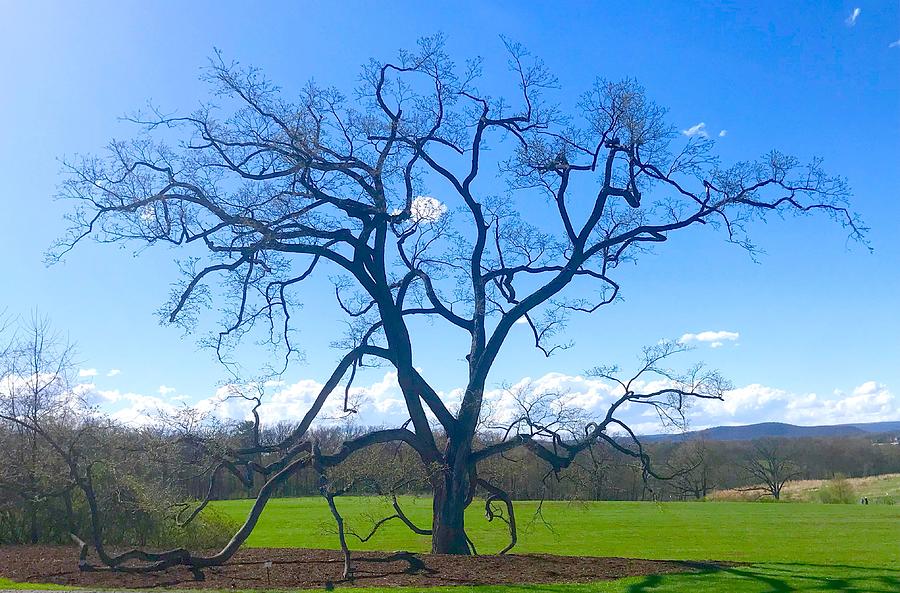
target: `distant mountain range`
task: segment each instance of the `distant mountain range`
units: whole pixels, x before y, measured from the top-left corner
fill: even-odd
[[[642,435],[642,441],[666,441],[700,439],[711,441],[734,441],[751,440],[769,437],[792,438],[815,437],[847,437],[889,433],[900,433],[900,421],[887,422],[863,423],[815,426],[802,426],[776,422],[769,422],[738,426],[719,426],[697,431],[690,431],[685,433]]]

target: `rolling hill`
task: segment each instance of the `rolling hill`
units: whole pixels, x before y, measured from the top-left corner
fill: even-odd
[[[900,420],[890,422],[860,423],[835,425],[803,426],[777,422],[769,422],[738,426],[719,426],[697,431],[682,433],[643,435],[642,439],[650,441],[687,440],[699,438],[711,441],[734,441],[751,440],[770,437],[791,438],[830,437],[846,437],[895,433],[900,433]]]

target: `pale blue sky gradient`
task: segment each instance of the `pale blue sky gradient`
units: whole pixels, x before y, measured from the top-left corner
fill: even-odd
[[[758,264],[716,233],[700,230],[678,236],[622,275],[624,301],[569,327],[576,347],[548,360],[530,347],[527,332],[512,340],[492,376],[493,384],[553,372],[575,375],[601,362],[630,362],[643,344],[706,330],[738,331],[740,338],[714,350],[703,344],[697,354],[741,385],[758,383],[800,394],[814,392],[825,398],[873,380],[900,394],[900,47],[888,47],[900,38],[900,5],[896,2],[732,2],[543,3],[483,2],[438,3],[326,2],[243,3],[217,2],[0,2],[0,251],[4,256],[0,307],[25,316],[35,307],[78,342],[84,368],[96,368],[98,387],[154,395],[163,384],[192,399],[207,397],[224,374],[209,352],[198,350],[195,338],[158,324],[155,314],[177,276],[174,250],[154,247],[138,254],[112,245],[82,244],[61,265],[45,268],[42,254],[63,231],[67,203],[54,201],[62,157],[99,151],[111,138],[128,138],[136,130],[117,118],[153,102],[167,111],[187,113],[209,96],[197,76],[215,47],[228,58],[259,66],[289,94],[310,78],[349,90],[368,57],[387,59],[421,35],[444,32],[454,57],[485,56],[491,72],[503,73],[500,33],[522,42],[555,71],[570,105],[596,76],[637,78],[656,101],[670,108],[670,122],[684,130],[703,121],[712,135],[728,130],[717,146],[724,160],[756,158],[774,147],[805,159],[821,155],[829,171],[846,176],[855,192],[854,207],[871,227],[872,252],[846,241],[846,232],[821,218],[774,220],[753,230],[756,241],[767,252]],[[307,363],[290,368],[285,380],[322,379],[338,354],[325,346],[341,332],[338,313],[311,291],[299,319]],[[419,353],[419,364],[442,390],[461,385],[464,349],[437,348]],[[844,21],[856,5],[862,9],[854,27]],[[444,346],[464,343],[436,334]]]

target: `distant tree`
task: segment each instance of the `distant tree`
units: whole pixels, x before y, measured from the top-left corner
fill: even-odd
[[[717,487],[715,474],[718,464],[712,449],[704,439],[700,438],[685,442],[676,448],[666,463],[672,476],[668,485],[676,494],[678,498],[685,499],[691,498],[699,500],[705,498],[711,491]]]
[[[740,489],[746,491],[761,491],[772,496],[774,500],[780,500],[783,488],[786,483],[801,476],[801,471],[789,449],[788,442],[778,439],[768,438],[754,441],[741,466],[754,483],[750,486]]]
[[[142,557],[153,567],[181,564],[198,567],[225,562],[249,535],[269,497],[296,471],[314,467],[326,473],[366,447],[402,442],[418,455],[433,491],[432,551],[440,553],[470,554],[463,513],[479,490],[496,502],[508,499],[478,473],[479,464],[520,447],[541,459],[553,473],[567,468],[579,453],[599,443],[628,453],[647,469],[648,457],[619,413],[626,404],[648,404],[676,417],[690,397],[721,397],[724,381],[699,367],[679,375],[660,365],[678,349],[670,345],[646,351],[638,377],[655,373],[666,385],[647,392],[608,369],[597,373],[624,390],[605,415],[573,425],[542,426],[527,414],[509,423],[503,440],[478,449],[476,434],[482,420],[486,387],[493,366],[517,321],[529,328],[536,348],[547,356],[569,344],[554,342],[571,314],[594,312],[618,299],[617,268],[673,235],[700,226],[723,229],[727,242],[754,251],[747,232],[753,220],[772,215],[823,213],[844,225],[855,239],[864,232],[846,205],[849,191],[843,179],[825,174],[817,160],[806,165],[775,150],[758,160],[720,166],[708,138],[682,137],[636,82],[596,80],[573,109],[559,109],[546,98],[558,84],[546,66],[517,44],[506,42],[516,97],[511,101],[479,90],[480,59],[458,68],[446,53],[441,37],[430,37],[392,63],[369,62],[353,101],[337,90],[309,84],[292,100],[255,70],[224,62],[217,54],[206,74],[217,100],[187,116],[172,116],[157,112],[133,118],[147,132],[133,141],[113,141],[106,156],[73,160],[62,194],[74,203],[72,233],[54,250],[57,257],[85,238],[178,246],[188,258],[164,319],[191,328],[212,302],[227,310],[223,329],[211,340],[221,360],[231,366],[231,346],[260,325],[267,340],[281,347],[286,361],[295,353],[291,322],[298,288],[313,275],[333,275],[334,291],[302,298],[334,298],[350,322],[348,335],[332,337],[343,353],[307,412],[282,442],[205,451],[220,458],[222,471],[256,472],[264,482],[246,522],[227,547],[211,557],[180,552]],[[313,446],[308,433],[328,397],[344,397],[344,410],[354,412],[349,388],[360,367],[376,361],[394,368],[409,416],[408,423],[355,436],[332,449]],[[462,403],[454,411],[417,367],[415,352],[428,347],[415,318],[430,318],[467,337]],[[498,198],[488,184],[500,175],[509,190]]]
[[[64,404],[70,400],[74,365],[73,348],[61,334],[52,330],[48,321],[36,314],[24,323],[5,323],[7,338],[0,352],[0,429],[3,441],[0,451],[0,464],[4,469],[0,482],[4,504],[10,507],[6,520],[9,540],[36,543],[50,539],[55,535],[47,532],[61,526],[48,515],[64,514],[69,531],[73,529],[72,492],[76,485],[69,479],[67,469],[49,441],[32,427],[39,426],[49,435],[53,434],[56,440],[61,440],[67,429],[65,418],[73,410]],[[15,510],[22,510],[17,526]]]

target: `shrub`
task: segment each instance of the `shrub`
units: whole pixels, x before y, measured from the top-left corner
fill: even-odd
[[[240,526],[238,522],[213,508],[207,507],[192,521],[184,527],[178,526],[172,518],[167,518],[162,528],[155,538],[154,545],[161,547],[183,547],[191,549],[218,549],[225,546]]]
[[[852,504],[857,502],[858,496],[857,492],[847,479],[843,475],[837,474],[819,489],[818,494],[819,499],[822,503],[831,504]]]

